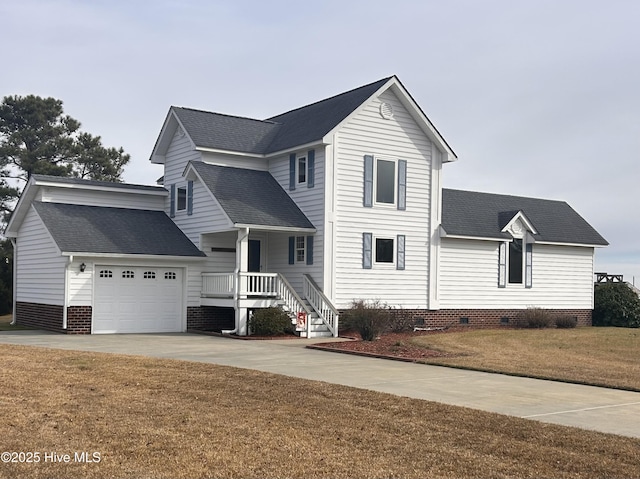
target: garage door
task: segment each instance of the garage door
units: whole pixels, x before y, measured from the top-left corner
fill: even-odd
[[[182,331],[182,299],[183,285],[182,270],[177,268],[112,266],[104,265],[95,268],[95,285],[92,333],[129,333],[174,332]]]

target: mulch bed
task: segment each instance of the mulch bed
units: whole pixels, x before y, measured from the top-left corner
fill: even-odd
[[[447,331],[422,331],[402,333],[387,333],[372,341],[362,341],[357,333],[349,333],[341,334],[341,337],[356,339],[352,341],[329,343],[325,343],[319,346],[315,345],[312,347],[316,348],[337,350],[349,353],[383,357],[387,357],[412,361],[417,361],[423,359],[441,357],[452,357],[452,354],[415,345],[410,342],[411,338],[427,335],[440,334],[448,332],[461,331],[451,329]]]

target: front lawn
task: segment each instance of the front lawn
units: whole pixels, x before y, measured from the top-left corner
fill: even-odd
[[[210,364],[84,352],[49,350],[35,347],[2,345],[0,438],[3,452],[15,452],[16,461],[0,465],[0,478],[82,477],[87,478],[234,478],[453,478],[476,477],[547,478],[639,477],[640,440],[538,422],[359,389]]]
[[[401,357],[427,363],[519,375],[614,387],[640,391],[640,329],[585,327],[572,329],[460,329],[444,332],[425,332],[385,335],[379,340],[371,342],[339,343],[326,346]]]

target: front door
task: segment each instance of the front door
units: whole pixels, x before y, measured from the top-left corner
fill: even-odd
[[[260,272],[262,268],[261,261],[261,240],[253,239],[249,239],[248,256],[248,272]]]

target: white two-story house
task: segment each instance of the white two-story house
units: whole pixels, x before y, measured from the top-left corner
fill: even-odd
[[[391,77],[265,120],[243,118],[178,107],[170,108],[149,160],[165,167],[158,187],[95,182],[34,175],[27,185],[5,234],[15,242],[15,316],[18,322],[65,332],[144,332],[210,330],[246,335],[251,310],[279,304],[289,312],[301,336],[336,335],[339,313],[357,299],[377,299],[430,324],[496,324],[516,317],[518,312],[533,305],[577,316],[581,324],[590,324],[593,301],[594,249],[608,243],[565,202],[442,189],[443,168],[457,157],[396,76]]]

